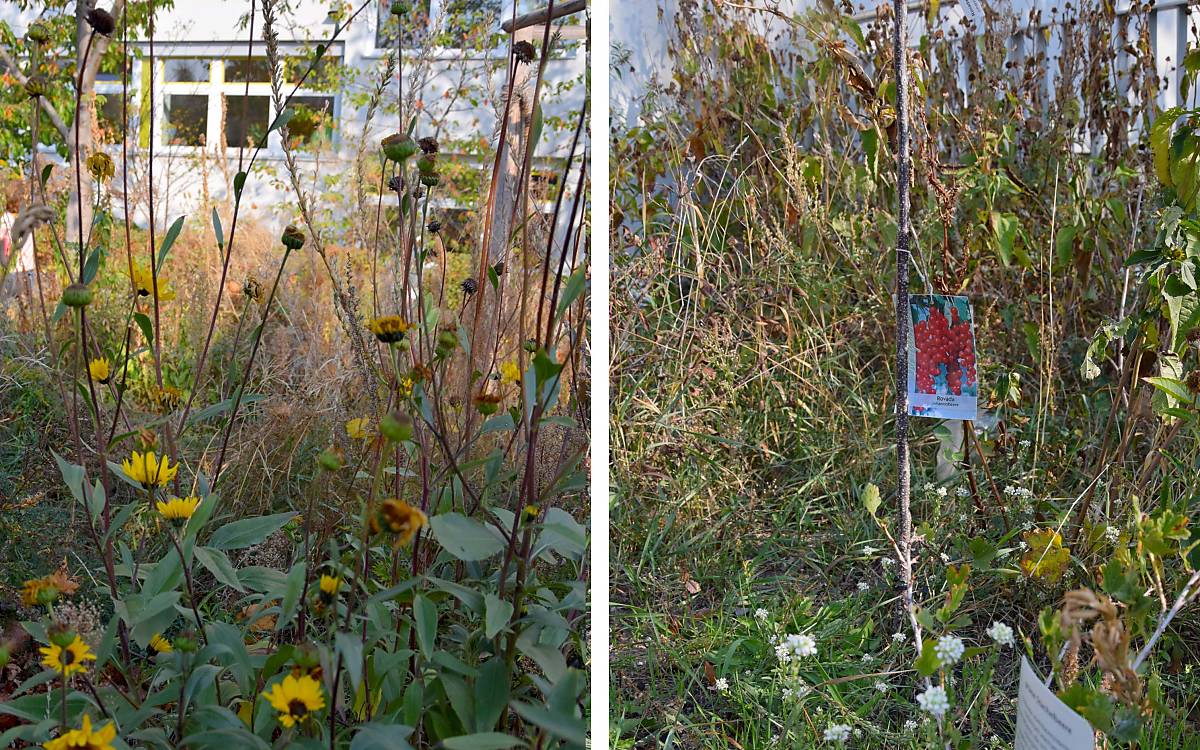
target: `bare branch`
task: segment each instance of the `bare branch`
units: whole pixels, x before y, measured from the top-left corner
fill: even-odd
[[[70,131],[60,115],[46,96],[38,97],[42,109],[46,114],[55,129],[65,141],[70,141]],[[7,46],[0,45],[0,57],[23,88],[28,78],[21,71],[19,66]]]

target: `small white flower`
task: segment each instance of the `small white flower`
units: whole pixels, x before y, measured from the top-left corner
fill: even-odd
[[[948,493],[947,487],[942,486],[937,488],[936,493],[939,497],[946,497]]]
[[[881,563],[886,570],[896,564],[896,559],[889,557],[885,557],[881,559]]]
[[[881,680],[875,682],[874,687],[878,692],[885,693],[891,688],[889,684]]]
[[[790,648],[787,644],[781,643],[775,646],[775,653],[779,662],[787,664],[790,661],[792,657],[792,652]]]
[[[1106,528],[1104,533],[1107,540],[1111,543],[1118,543],[1120,536],[1120,531],[1117,527],[1109,525]]]
[[[950,556],[946,553],[942,552],[943,553],[939,553],[940,558],[944,564],[949,564],[950,560],[951,560]]]
[[[1031,441],[1027,439],[1024,439],[1019,442],[1019,446],[1022,448],[1027,448],[1032,445]]]
[[[919,726],[918,722],[912,719],[907,719],[904,723],[903,727],[906,732],[912,732],[916,730]]]
[[[860,728],[856,727],[852,730],[853,737],[859,737],[862,735],[862,731]]]
[[[935,490],[935,485],[931,482],[927,482],[923,485],[923,489],[928,492]]]
[[[873,546],[867,545],[862,548],[862,554],[869,556],[876,554],[879,550]]]
[[[729,687],[729,683],[727,679],[723,677],[716,680],[712,688],[719,692],[724,692],[728,691]]]
[[[849,739],[851,733],[851,729],[848,725],[834,724],[826,728],[824,732],[824,740],[827,742],[843,743]]]
[[[1012,628],[1007,624],[1000,622],[993,622],[986,632],[996,643],[1002,646],[1012,646],[1014,643],[1014,633]]]
[[[970,495],[970,491],[968,487],[964,486],[960,486],[956,488],[955,493],[958,497],[962,498],[966,498]]]
[[[916,697],[917,701],[921,709],[935,717],[940,719],[949,709],[949,700],[946,692],[944,688],[940,686],[932,686]]]
[[[785,700],[789,700],[793,697],[794,693],[793,689],[789,687],[784,687],[782,691],[782,696]]]
[[[867,582],[863,581],[859,581],[857,584],[857,589],[861,592],[866,592],[870,590],[870,586]]]
[[[873,662],[876,658],[873,654],[869,653],[864,653],[861,658],[861,662],[865,664],[869,664]]]
[[[905,642],[907,637],[906,633],[898,631],[893,633],[891,637],[893,642],[896,643],[901,644]]]
[[[794,656],[802,658],[815,655],[817,651],[816,641],[812,636],[805,634],[791,634],[786,637],[785,644]]]
[[[965,650],[964,642],[959,638],[947,635],[941,637],[935,646],[934,651],[942,665],[951,665],[958,661],[962,656]]]
[[[754,616],[758,621],[766,621],[769,617],[769,612],[764,608],[759,608],[755,609]]]

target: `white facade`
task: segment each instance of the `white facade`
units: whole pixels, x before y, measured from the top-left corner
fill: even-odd
[[[613,42],[614,78],[611,83],[613,127],[636,125],[642,114],[643,98],[651,81],[669,82],[672,69],[669,48],[676,30],[673,15],[678,11],[678,0],[632,0],[611,3],[610,36]],[[1189,0],[1157,0],[1152,14],[1151,37],[1158,72],[1166,84],[1159,97],[1159,105],[1163,109],[1194,102],[1180,102],[1181,62],[1189,49],[1198,45],[1196,29],[1200,24],[1200,6],[1189,7]],[[1051,10],[1066,4],[1065,0],[988,0],[991,7],[1006,8],[1025,18],[1031,10],[1041,10],[1043,19],[1051,18]],[[942,29],[950,29],[966,13],[976,12],[983,0],[943,0],[938,11]],[[915,46],[925,29],[924,2],[909,2],[910,39]],[[799,13],[815,5],[814,0],[780,0],[769,5],[785,14]],[[874,19],[876,10],[885,0],[875,2],[853,1],[857,21]],[[1056,58],[1061,41],[1053,32],[1044,44],[1050,59]],[[782,22],[760,12],[755,20],[767,30]],[[1128,12],[1130,0],[1117,0],[1117,13]],[[1014,39],[1013,44],[1021,44],[1022,40]],[[1085,4],[1097,0],[1082,0]]]
[[[153,130],[143,121],[150,48],[144,40],[137,43],[142,56],[133,62],[129,85],[131,177],[146,180],[146,162],[153,144],[156,221],[161,227],[180,214],[193,214],[205,195],[216,201],[225,200],[238,164],[237,142],[249,128],[261,134],[278,114],[272,101],[260,2],[250,49],[246,0],[179,1],[155,21],[153,56]],[[373,0],[330,42],[338,28],[325,1],[298,0],[279,18],[277,30],[282,57],[311,55],[315,43],[329,44],[325,57],[336,59],[353,72],[353,83],[334,92],[301,88],[295,93],[312,109],[328,113],[333,125],[331,143],[317,154],[300,153],[301,167],[313,184],[350,171],[366,116],[365,100],[391,49],[381,48],[380,21],[388,17],[389,0]],[[497,113],[503,105],[508,40],[487,53],[450,48],[427,49],[404,54],[403,86],[419,86],[421,106],[414,136],[438,135],[440,141],[481,137],[495,147]],[[286,183],[279,130],[271,131],[245,184],[243,212],[277,222],[288,221],[272,208],[296,202]],[[583,105],[586,45],[569,41],[547,63],[544,101],[545,116],[569,119]],[[551,168],[568,155],[571,132],[546,127],[535,156]],[[396,115],[378,115],[371,125],[367,154],[375,159],[379,137],[401,129]],[[20,37],[35,15],[8,5],[0,8],[0,16]],[[113,115],[120,113],[121,80],[113,75],[97,82],[96,93],[108,96]],[[444,30],[447,0],[429,0],[431,30]],[[485,0],[466,5],[502,8],[507,18],[512,4]],[[539,3],[521,0],[521,12],[541,8]],[[392,81],[386,98],[397,101],[397,82]],[[144,210],[132,210],[139,225],[147,220]],[[541,40],[542,25],[526,31]],[[283,94],[291,93],[294,84],[284,81]],[[563,39],[579,39],[578,27]],[[478,165],[490,171],[490,157]],[[465,86],[472,95],[455,96]],[[119,145],[108,149],[119,158]],[[252,148],[242,152],[248,163]],[[255,59],[247,66],[248,51]]]

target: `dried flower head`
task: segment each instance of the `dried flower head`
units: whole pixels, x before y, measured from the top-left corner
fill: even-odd
[[[517,61],[524,64],[528,64],[536,59],[536,49],[532,43],[526,40],[523,40],[516,43],[513,48],[513,54]]]
[[[85,17],[87,22],[96,33],[106,36],[111,36],[115,29],[115,20],[110,12],[101,8],[92,8],[87,13]]]
[[[399,546],[407,545],[419,530],[427,524],[428,520],[426,515],[418,508],[398,499],[389,499],[382,502],[373,521],[373,531],[383,530],[397,536],[396,543]]]
[[[432,154],[437,154],[439,150],[439,145],[437,139],[430,136],[419,138],[418,145],[422,153],[429,155]]]
[[[86,162],[88,171],[95,180],[99,182],[104,182],[113,177],[115,173],[115,166],[111,157],[105,151],[96,151],[89,156]]]

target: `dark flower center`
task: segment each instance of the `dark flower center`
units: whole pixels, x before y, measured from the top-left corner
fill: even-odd
[[[301,699],[292,699],[288,705],[289,714],[294,717],[302,717],[307,714],[308,710],[307,706]]]
[[[75,659],[75,653],[70,649],[63,649],[60,660],[64,667],[73,663]]]

